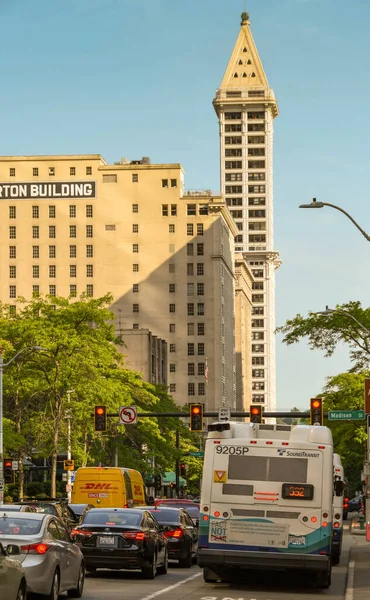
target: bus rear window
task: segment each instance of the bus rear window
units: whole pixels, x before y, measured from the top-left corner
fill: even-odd
[[[308,460],[301,458],[263,457],[259,456],[236,456],[229,455],[228,480],[251,481],[285,482],[288,474],[290,482],[295,483],[307,483]]]

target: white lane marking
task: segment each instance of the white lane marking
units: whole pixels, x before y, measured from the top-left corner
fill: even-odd
[[[353,600],[354,592],[354,572],[355,562],[352,558],[349,563],[348,568],[348,572],[346,589],[345,594],[345,600]]]
[[[160,595],[168,592],[202,575],[202,572],[194,575],[184,580],[166,588],[160,590],[152,594],[140,599],[141,600],[151,600],[156,597]]]

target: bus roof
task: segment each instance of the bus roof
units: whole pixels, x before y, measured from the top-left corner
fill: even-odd
[[[209,426],[207,439],[232,439],[236,438],[243,439],[269,439],[284,440],[298,443],[303,442],[328,445],[333,445],[332,435],[330,429],[324,426],[312,425],[295,425],[295,426],[279,424],[263,424],[249,423],[226,421],[228,422],[218,422],[214,423]]]

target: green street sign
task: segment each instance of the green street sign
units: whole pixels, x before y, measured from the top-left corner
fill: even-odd
[[[328,419],[337,421],[340,420],[365,420],[365,410],[335,410],[328,412]]]
[[[204,457],[204,452],[202,451],[191,451],[187,454],[194,457]]]

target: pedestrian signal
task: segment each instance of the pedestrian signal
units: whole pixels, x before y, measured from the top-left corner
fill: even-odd
[[[107,430],[107,421],[106,406],[100,406],[95,406],[94,419],[95,431],[98,432],[103,432]]]
[[[9,484],[13,484],[14,482],[14,474],[15,476],[12,466],[12,459],[3,459],[3,475],[4,483]]]
[[[249,410],[250,416],[250,422],[253,423],[262,423],[262,406],[260,405],[252,405],[254,404],[250,405],[250,412]]]
[[[313,425],[323,425],[323,402],[322,398],[311,398],[310,401],[310,424]]]
[[[190,431],[195,432],[203,432],[204,426],[203,422],[204,418],[204,405],[200,403],[196,404],[190,404]]]

